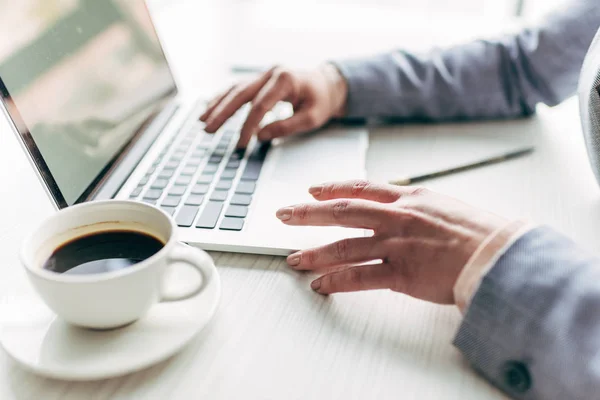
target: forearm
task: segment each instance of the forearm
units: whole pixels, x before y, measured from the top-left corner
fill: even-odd
[[[583,399],[596,398],[600,388],[600,260],[583,254],[570,240],[546,228],[538,228],[524,235],[502,255],[496,264],[484,278],[471,302],[454,343],[475,367],[492,383],[518,399]]]
[[[501,118],[524,116],[534,112],[536,104],[540,102],[553,106],[575,93],[580,69],[587,50],[600,24],[600,3],[595,0],[573,0],[568,5],[552,14],[536,27],[524,30],[518,34],[494,40],[482,40],[442,50],[434,50],[423,56],[403,51],[399,51],[361,60],[336,62],[335,64],[348,82],[348,95],[346,105],[346,117],[393,117],[431,120]]]

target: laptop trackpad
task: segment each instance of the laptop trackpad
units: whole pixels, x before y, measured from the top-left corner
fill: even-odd
[[[368,146],[368,131],[361,129],[328,129],[313,135],[307,135],[288,139],[274,145],[269,153],[255,202],[256,211],[248,225],[252,227],[253,237],[269,237],[270,246],[288,249],[299,249],[315,247],[346,237],[363,236],[364,230],[330,227],[293,227],[284,225],[275,216],[275,211],[282,207],[295,204],[315,201],[307,191],[311,185],[326,182],[365,178],[366,153]]]
[[[368,146],[368,132],[363,129],[343,129],[337,128],[322,131],[312,134],[289,138],[276,144],[273,148],[272,156],[277,167],[273,169],[270,180],[273,184],[282,183],[306,186],[302,189],[307,191],[309,185],[325,182],[365,178],[366,153]]]

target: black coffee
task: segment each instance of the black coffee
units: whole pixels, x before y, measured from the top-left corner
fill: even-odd
[[[79,237],[57,248],[43,266],[44,269],[58,273],[83,275],[92,274],[98,274],[125,269],[152,256],[164,247],[164,243],[152,236],[136,231],[108,231]]]

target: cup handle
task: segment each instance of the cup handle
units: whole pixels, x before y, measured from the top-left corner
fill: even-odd
[[[201,276],[202,280],[198,287],[180,294],[174,295],[161,294],[160,302],[171,302],[180,301],[192,298],[202,292],[211,282],[214,278],[214,269],[211,267],[212,263],[208,254],[201,250],[178,242],[168,257],[168,261],[169,265],[178,262],[186,264],[194,268]]]

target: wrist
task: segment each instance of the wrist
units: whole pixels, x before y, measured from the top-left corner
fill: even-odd
[[[340,118],[345,115],[346,105],[348,93],[348,85],[345,79],[337,68],[333,64],[327,63],[319,68],[325,79],[328,89],[331,105],[330,104],[331,113],[331,117]]]
[[[459,275],[454,285],[453,290],[455,303],[463,314],[465,313],[471,299],[478,288],[480,283],[483,278],[495,264],[505,251],[519,238],[535,226],[530,222],[525,220],[514,220],[506,223],[491,233],[486,238],[473,253]]]

